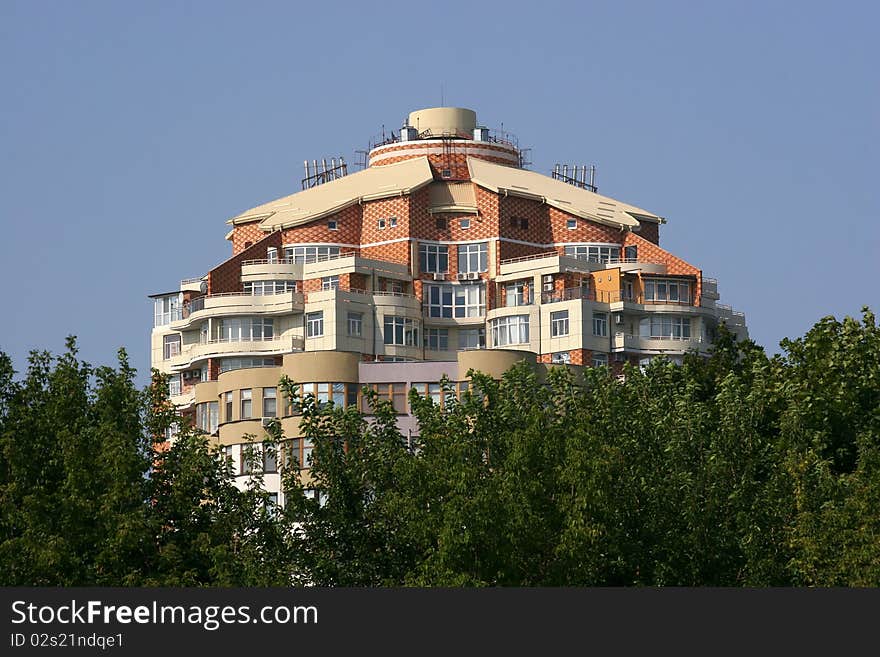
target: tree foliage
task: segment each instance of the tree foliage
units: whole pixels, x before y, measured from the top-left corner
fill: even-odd
[[[578,374],[556,367],[543,379],[522,363],[497,381],[473,371],[469,390],[459,400],[448,387],[442,405],[411,391],[410,404],[419,424],[418,436],[403,438],[390,403],[373,398],[370,416],[303,398],[299,435],[315,442],[311,469],[284,468],[285,507],[272,508],[258,472],[243,490],[236,487],[227,465],[199,432],[185,426],[169,449],[156,440],[175,419],[161,375],[146,391],[137,391],[124,351],[116,368],[93,368],[78,361],[73,340],[60,358],[34,352],[24,380],[16,380],[9,358],[0,353],[0,584],[13,585],[617,586],[642,585],[777,586],[877,586],[880,582],[880,334],[874,316],[866,307],[861,320],[824,318],[800,339],[782,341],[783,354],[770,358],[752,342],[738,343],[723,330],[711,358],[688,357],[681,366],[657,360],[644,370],[628,366],[619,378],[603,367]],[[274,422],[263,448],[277,451],[280,463],[291,463],[279,422]],[[282,380],[289,397],[296,387]]]

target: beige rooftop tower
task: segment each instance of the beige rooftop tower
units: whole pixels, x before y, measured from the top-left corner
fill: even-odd
[[[476,112],[470,109],[446,107],[436,107],[417,110],[410,113],[408,119],[408,125],[416,129],[420,134],[429,130],[432,136],[472,134],[477,125]]]

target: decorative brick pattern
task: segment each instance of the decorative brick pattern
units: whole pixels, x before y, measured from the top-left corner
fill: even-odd
[[[651,242],[634,233],[627,233],[624,246],[636,246],[638,250],[638,256],[640,260],[661,262],[666,264],[668,275],[675,275],[693,276],[696,278],[695,305],[700,306],[701,286],[701,270],[673,255]]]
[[[213,294],[233,292],[239,292],[243,290],[241,282],[241,263],[246,260],[257,259],[265,259],[267,248],[273,246],[280,249],[281,243],[281,233],[277,231],[265,236],[251,246],[230,258],[209,272],[208,277],[208,294]]]
[[[267,235],[259,226],[259,221],[255,221],[250,223],[235,225],[233,229],[232,243],[233,255],[237,255],[247,248],[263,239]]]

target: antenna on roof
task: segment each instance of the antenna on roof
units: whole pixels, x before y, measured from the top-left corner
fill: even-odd
[[[552,172],[552,178],[593,192],[597,192],[597,188],[595,184],[596,170],[596,165],[590,165],[589,170],[589,182],[587,182],[587,166],[571,165],[570,170],[568,164],[562,164],[556,163]]]
[[[444,89],[444,85],[441,81],[440,87],[441,103],[440,107],[445,107],[445,98]]]
[[[326,158],[322,158],[320,170],[317,158],[312,161],[311,166],[308,160],[304,160],[305,176],[301,181],[303,190],[308,189],[327,182],[338,179],[347,175],[347,164],[343,157],[339,156],[338,161],[335,157],[330,159],[329,167]]]

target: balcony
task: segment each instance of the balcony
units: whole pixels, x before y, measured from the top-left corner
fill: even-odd
[[[233,356],[262,356],[279,355],[304,350],[304,340],[302,336],[281,336],[277,337],[258,339],[251,338],[243,339],[204,339],[200,342],[184,346],[180,355],[166,362],[175,372],[191,367],[193,363],[214,357]]]
[[[303,279],[311,279],[328,277],[354,273],[369,275],[376,275],[386,278],[409,281],[411,280],[409,263],[386,260],[380,260],[362,257],[353,253],[344,253],[337,255],[329,256],[303,265],[302,275]]]
[[[284,292],[272,294],[258,295],[237,293],[224,293],[195,298],[183,306],[181,319],[172,323],[171,328],[175,330],[187,330],[195,324],[209,318],[234,315],[280,315],[304,311],[304,299],[302,293],[292,292]]]
[[[718,283],[716,279],[710,278],[701,278],[701,284],[702,296],[714,300],[721,298],[718,292]]]
[[[649,336],[626,334],[618,331],[613,337],[612,344],[612,351],[626,351],[660,353],[674,353],[679,354],[694,350],[706,352],[711,345],[700,337]]]
[[[597,301],[601,303],[611,303],[632,300],[626,297],[622,291],[591,290],[578,287],[568,288],[561,291],[546,292],[541,294],[541,304],[548,304],[579,299],[591,301]]]
[[[556,252],[545,253],[506,259],[500,261],[500,273],[496,280],[502,282],[530,276],[568,272],[588,273],[594,271],[605,269],[604,263],[591,263],[575,257],[562,255]]]
[[[273,259],[246,260],[241,263],[241,274],[243,280],[303,280],[303,263],[292,258],[275,258]]]
[[[729,326],[743,328],[745,327],[745,313],[731,309],[733,308],[726,304],[716,304],[716,308],[718,312],[718,318],[723,321]]]

